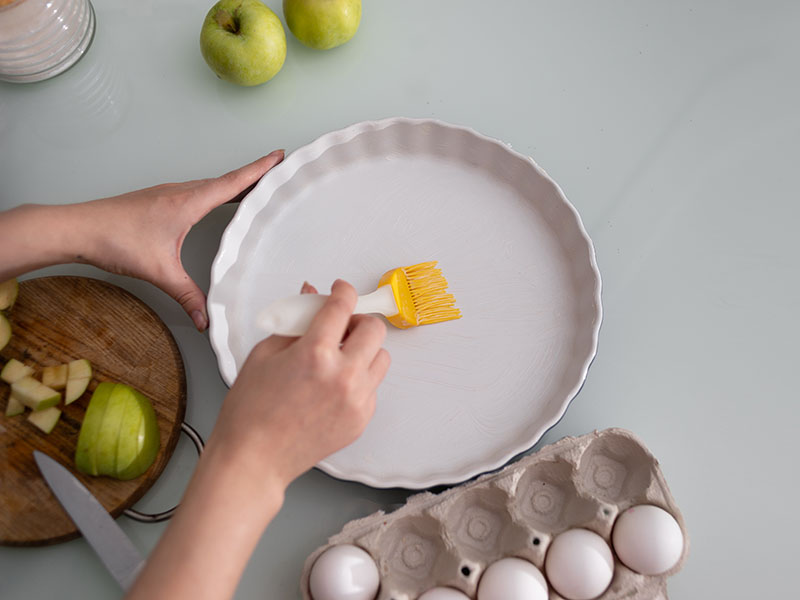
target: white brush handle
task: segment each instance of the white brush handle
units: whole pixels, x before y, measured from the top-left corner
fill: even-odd
[[[316,294],[300,294],[287,297],[274,302],[260,312],[257,318],[256,323],[259,328],[269,335],[300,336],[306,333],[314,317],[326,301],[329,296]],[[373,292],[359,297],[353,314],[382,314],[386,316],[393,316],[399,312],[390,285],[383,285]]]

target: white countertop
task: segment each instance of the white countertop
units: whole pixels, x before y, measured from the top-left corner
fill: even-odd
[[[278,147],[292,151],[322,134],[359,121],[394,116],[431,117],[473,128],[531,156],[555,179],[578,210],[594,243],[603,283],[603,321],[598,352],[584,386],[561,421],[537,445],[611,426],[633,430],[655,454],[689,529],[692,550],[682,571],[669,580],[670,598],[788,597],[796,593],[793,532],[800,530],[795,439],[800,418],[795,376],[800,330],[800,283],[795,226],[800,219],[795,161],[800,157],[800,6],[793,2],[562,3],[445,1],[365,2],[361,28],[351,43],[326,53],[308,50],[288,34],[288,58],[277,78],[258,88],[240,88],[218,80],[203,62],[198,45],[200,26],[213,1],[94,0],[98,32],[86,57],[64,74],[40,84],[0,84],[0,208],[27,202],[68,203],[116,194],[159,183],[212,176],[242,165]],[[284,507],[259,544],[240,585],[236,598],[295,598],[304,558],[346,522],[405,499],[406,490],[377,490],[312,471],[290,486]],[[0,548],[0,598],[117,598],[118,589],[84,540],[43,548]],[[177,304],[149,285],[76,265],[44,270],[105,278],[137,294],[167,322],[183,353],[188,380],[187,420],[208,436],[226,390],[206,336],[198,335]],[[235,210],[228,205],[210,214],[188,237],[182,253],[189,272],[205,290],[221,233]],[[193,448],[184,438],[163,475],[137,507],[148,511],[165,508],[177,502],[194,466]],[[143,553],[153,549],[164,527],[122,519],[118,520]],[[281,16],[280,1],[265,2]]]

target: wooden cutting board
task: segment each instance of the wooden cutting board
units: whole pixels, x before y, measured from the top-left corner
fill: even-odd
[[[27,421],[27,413],[12,418],[4,415],[10,386],[0,380],[0,427],[0,472],[0,545],[40,545],[56,543],[77,537],[79,533],[41,476],[31,454],[37,448],[60,462],[81,480],[115,518],[142,497],[162,472],[177,443],[186,406],[186,384],[184,367],[178,347],[168,328],[151,309],[130,293],[109,283],[85,277],[57,276],[22,281],[16,303],[7,314],[12,326],[12,339],[0,353],[2,364],[12,357],[37,368],[33,376],[40,379],[42,367],[81,358],[90,360],[94,370],[92,382],[82,397],[62,409],[61,419],[48,436]],[[90,477],[79,472],[74,465],[74,455],[81,423],[93,390],[102,381],[122,382],[136,388],[151,400],[159,422],[161,446],[155,462],[145,474],[131,481],[119,481],[106,477]]]

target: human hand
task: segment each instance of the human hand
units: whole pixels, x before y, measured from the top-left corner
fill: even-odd
[[[381,348],[387,328],[376,316],[352,315],[357,299],[356,292],[350,284],[338,280],[332,287],[331,294],[302,338],[272,336],[254,347],[226,397],[215,426],[178,509],[130,593],[130,598],[175,597],[230,597],[257,542],[282,505],[286,487],[292,480],[333,452],[356,440],[374,412],[376,390],[391,363],[387,351]],[[317,292],[306,283],[303,293]]]
[[[214,208],[226,202],[238,199],[268,171],[284,159],[283,150],[278,150],[247,165],[216,178],[162,185],[75,206],[91,214],[88,222],[94,224],[93,235],[86,238],[89,242],[81,255],[80,260],[116,274],[132,276],[151,282],[178,301],[200,331],[208,326],[205,294],[187,274],[181,262],[181,247],[190,229]]]
[[[358,295],[350,284],[338,280],[332,287],[331,295],[315,317],[307,333],[301,339],[273,336],[256,345],[250,354],[225,400],[209,445],[223,443],[241,460],[250,463],[248,472],[276,474],[283,487],[327,456],[354,441],[362,432],[374,412],[377,387],[383,379],[390,365],[389,353],[381,347],[386,333],[386,325],[377,316],[352,315]],[[315,292],[311,287],[304,287],[304,292]]]

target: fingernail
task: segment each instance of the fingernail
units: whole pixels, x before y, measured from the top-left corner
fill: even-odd
[[[205,330],[207,326],[207,322],[206,318],[201,311],[196,310],[191,313],[191,317],[197,329],[197,330],[201,332]]]
[[[268,157],[272,157],[285,154],[285,150],[283,149],[279,149],[271,152],[268,156]]]
[[[306,281],[303,282],[301,289],[301,293],[308,293],[310,290],[310,284]]]

